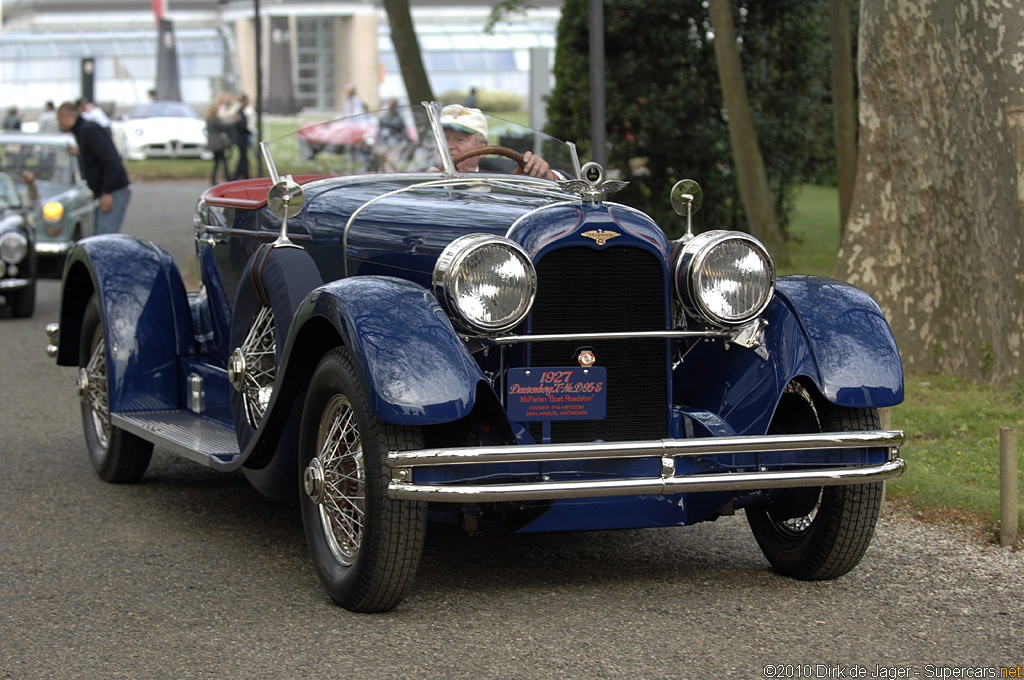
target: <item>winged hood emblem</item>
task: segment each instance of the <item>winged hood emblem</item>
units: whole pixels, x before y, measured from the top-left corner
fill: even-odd
[[[580,195],[581,200],[595,202],[604,200],[606,194],[618,191],[626,187],[629,182],[617,180],[605,180],[605,173],[601,165],[595,162],[590,162],[581,167],[581,175],[583,179],[560,180],[559,184],[563,191]]]
[[[620,233],[612,231],[608,231],[601,229],[593,230],[582,232],[582,236],[593,239],[600,246],[604,245],[610,239],[620,236]]]

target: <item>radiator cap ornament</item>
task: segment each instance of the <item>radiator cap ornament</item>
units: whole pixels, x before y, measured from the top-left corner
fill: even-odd
[[[601,165],[592,161],[581,167],[580,174],[583,179],[576,179],[559,181],[559,185],[564,192],[579,194],[583,201],[596,202],[604,200],[606,194],[619,191],[627,186],[629,182],[617,180],[605,180],[605,172]]]

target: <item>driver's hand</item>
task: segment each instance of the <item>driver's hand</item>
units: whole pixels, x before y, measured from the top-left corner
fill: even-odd
[[[534,154],[530,151],[526,151],[523,156],[524,174],[536,177],[552,180],[557,180],[556,176],[550,168],[549,164],[541,157]]]

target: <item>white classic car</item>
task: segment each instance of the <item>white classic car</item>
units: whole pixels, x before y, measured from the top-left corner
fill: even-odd
[[[179,158],[194,157],[210,159],[212,154],[207,147],[206,124],[189,105],[173,101],[155,101],[134,107],[125,120],[116,122],[112,125],[112,132],[116,146],[124,158],[134,160],[157,157],[162,158]]]

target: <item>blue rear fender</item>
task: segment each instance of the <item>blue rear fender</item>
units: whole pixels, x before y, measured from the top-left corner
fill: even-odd
[[[878,408],[896,405],[903,401],[903,370],[894,336],[880,308],[866,292],[844,282],[817,276],[786,276],[778,279],[776,294],[765,315],[768,325],[765,335],[766,360],[753,351],[715,341],[696,344],[673,374],[674,401],[684,406],[717,414],[738,434],[765,434],[785,387],[795,378],[811,384],[825,400],[840,406],[855,408]]]
[[[285,391],[294,394],[303,389],[320,357],[332,346],[344,344],[351,353],[374,415],[382,421],[404,425],[428,425],[452,422],[469,414],[475,406],[478,385],[485,377],[432,294],[419,285],[399,279],[380,276],[362,276],[338,280],[316,289],[303,302],[295,313],[283,356]]]
[[[57,361],[59,365],[78,366],[82,320],[89,298],[96,293],[100,303],[106,338],[110,411],[117,412],[179,408],[177,358],[192,353],[194,340],[187,296],[179,271],[167,251],[148,241],[121,234],[110,234],[90,237],[79,241],[69,255],[63,277]]]

